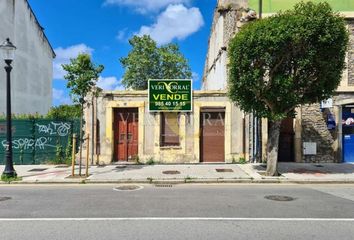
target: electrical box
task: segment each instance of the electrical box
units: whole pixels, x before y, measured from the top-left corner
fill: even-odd
[[[316,155],[317,153],[317,143],[315,142],[304,142],[303,145],[303,154],[306,155]]]

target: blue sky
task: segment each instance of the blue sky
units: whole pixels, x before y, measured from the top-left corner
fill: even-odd
[[[61,64],[66,63],[80,52],[86,52],[91,54],[95,63],[104,65],[105,69],[99,81],[99,85],[107,90],[122,89],[120,82],[124,72],[118,59],[127,55],[130,49],[128,40],[132,35],[145,33],[149,34],[160,44],[174,42],[178,43],[182,52],[189,61],[192,70],[194,74],[194,88],[199,90],[206,55],[209,35],[216,0],[73,0],[52,0],[45,3],[41,0],[29,0],[30,4],[52,45],[57,55],[53,65],[54,69],[53,84],[53,105],[65,104],[70,102],[66,85],[66,81],[62,79],[64,73],[61,68]]]

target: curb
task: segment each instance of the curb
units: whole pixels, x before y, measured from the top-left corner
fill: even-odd
[[[65,184],[71,185],[72,184],[191,184],[195,183],[200,184],[219,184],[230,183],[236,184],[240,183],[253,184],[313,184],[354,184],[354,179],[324,180],[305,180],[283,179],[259,179],[244,178],[240,179],[187,179],[189,180],[181,179],[133,179],[111,180],[98,180],[82,179],[58,181],[16,181],[8,183],[6,182],[0,182],[0,186],[5,185],[20,185],[18,184],[31,185],[42,184],[46,185]]]

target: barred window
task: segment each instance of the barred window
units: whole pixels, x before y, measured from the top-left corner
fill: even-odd
[[[178,113],[171,112],[173,113],[161,113],[161,137],[160,146],[180,146],[179,129],[179,117]]]

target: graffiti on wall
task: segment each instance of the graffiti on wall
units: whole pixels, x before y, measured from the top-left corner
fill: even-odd
[[[23,138],[17,139],[12,141],[13,149],[20,150],[32,150],[37,149],[44,150],[48,148],[54,148],[57,146],[50,144],[53,138],[49,137],[40,137],[36,139],[28,138]],[[6,140],[4,140],[1,142],[3,149],[7,149],[8,145]]]
[[[70,134],[71,126],[69,123],[65,122],[53,122],[53,121],[47,124],[40,124],[36,123],[35,125],[36,127],[36,131],[41,134],[56,135],[63,137],[67,136]]]

